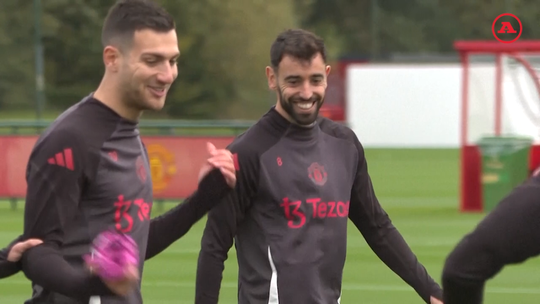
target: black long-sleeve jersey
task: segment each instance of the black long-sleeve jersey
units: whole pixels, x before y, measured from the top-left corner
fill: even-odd
[[[152,195],[152,184],[146,150],[140,139],[137,123],[126,120],[90,95],[63,113],[39,138],[31,154],[27,169],[27,193],[24,220],[24,238],[40,238],[44,243],[29,250],[23,255],[22,264],[24,273],[33,282],[33,298],[26,303],[88,303],[90,297],[100,297],[100,304],[142,303],[140,287],[125,297],[114,296],[101,280],[87,271],[81,256],[89,253],[91,242],[99,233],[108,229],[115,229],[134,237],[140,252],[140,273],[142,277],[144,260],[150,258],[163,250],[182,235],[230,190],[219,170],[213,170],[200,184],[198,190],[187,200],[167,213],[151,221]]]
[[[522,263],[530,258],[540,255],[540,220],[540,174],[532,177],[517,187],[507,196],[477,225],[475,229],[461,240],[447,258],[443,271],[442,280],[445,304],[478,304],[483,303],[484,289],[486,282],[498,274],[506,265]]]
[[[442,291],[414,255],[377,200],[369,175],[363,148],[351,129],[321,117],[313,127],[303,127],[290,123],[273,108],[252,127],[233,142],[228,148],[236,155],[239,167],[236,190],[210,212],[202,239],[197,271],[195,304],[213,304],[218,302],[224,264],[234,240],[239,267],[238,304],[299,303],[339,303],[341,295],[342,275],[346,254],[347,219],[351,219],[380,259],[413,288],[427,304],[431,296],[442,297]]]
[[[20,264],[17,262],[11,262],[7,260],[8,255],[11,248],[12,247],[17,243],[23,240],[22,235],[15,239],[6,247],[1,250],[0,251],[0,279],[8,277],[17,273],[20,269]]]

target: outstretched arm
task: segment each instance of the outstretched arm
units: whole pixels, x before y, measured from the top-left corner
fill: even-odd
[[[442,277],[445,304],[478,304],[483,303],[484,288],[486,281],[492,278],[506,265],[520,263],[530,258],[540,254],[540,220],[540,183],[532,180],[526,184],[515,189],[512,193],[502,200],[496,208],[482,220],[476,228],[462,239],[448,257],[445,264]]]
[[[402,236],[392,223],[388,215],[379,203],[375,194],[369,174],[363,148],[355,136],[355,144],[358,150],[359,159],[355,181],[352,189],[349,213],[349,217],[365,238],[367,243],[381,260],[394,272],[412,287],[426,303],[437,303],[442,297],[442,291],[440,287],[429,275],[426,269],[418,260]]]
[[[199,221],[205,214],[222,200],[229,193],[233,191],[227,184],[221,172],[216,168],[204,178],[199,185],[198,190],[182,203],[160,216],[152,219],[149,231],[148,244],[145,259],[149,259],[160,253],[174,242],[179,239],[189,231],[193,225]]]
[[[188,232],[194,224],[200,220],[208,211],[216,205],[229,193],[233,192],[236,182],[236,169],[232,153],[225,149],[216,149],[214,145],[208,143],[207,147],[209,155],[208,159],[201,169],[199,185],[197,191],[188,198],[185,201],[166,213],[153,219],[150,224],[149,234],[146,255],[145,259],[149,259],[163,251],[169,246]]]
[[[13,246],[23,240],[22,235],[11,242],[7,247],[3,248],[0,252],[0,278],[5,278],[13,275],[20,271],[20,264],[16,261],[12,261],[8,259],[9,253]]]
[[[22,269],[21,265],[19,262],[21,258],[23,253],[29,249],[38,245],[42,243],[42,241],[37,239],[32,239],[24,240],[22,235],[14,240],[5,248],[0,251],[0,279],[8,277],[14,275]]]

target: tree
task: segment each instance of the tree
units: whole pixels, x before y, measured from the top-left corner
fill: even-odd
[[[240,118],[253,117],[260,114],[261,109],[268,106],[268,93],[264,78],[264,67],[268,61],[270,44],[280,30],[294,25],[294,17],[291,4],[286,0],[270,2],[246,0],[228,1],[202,0],[198,1],[176,0],[161,0],[161,2],[175,18],[182,56],[179,62],[179,76],[170,92],[164,113],[176,118]],[[100,0],[84,1],[48,0],[45,10],[59,21],[59,26],[44,40],[47,65],[46,74],[48,82],[47,96],[53,106],[64,108],[74,103],[97,86],[103,71],[102,65],[96,63],[101,61],[101,53],[100,34],[102,21],[107,12],[111,1]]]
[[[34,29],[32,3],[31,1],[25,1],[7,0],[0,2],[0,102],[0,108],[5,109],[10,108],[29,109],[33,106],[35,81],[34,72],[34,49],[33,45]],[[43,26],[50,26],[50,21]]]
[[[301,7],[304,12],[301,25],[314,29],[326,38],[329,36],[336,40],[341,42],[341,53],[352,53],[371,54],[374,50],[376,55],[394,52],[420,53],[425,52],[453,52],[453,42],[457,39],[493,39],[491,25],[495,17],[504,12],[512,12],[520,18],[524,27],[522,39],[535,37],[538,30],[533,24],[539,16],[538,11],[529,9],[535,4],[530,0],[514,0],[494,3],[486,0],[443,0],[435,1],[413,0],[409,1],[351,0],[336,0],[332,1],[316,0],[296,0],[296,7]]]
[[[295,26],[295,17],[292,4],[288,0],[264,1],[242,0],[228,1],[203,0],[183,3],[172,0],[165,3],[179,21],[180,47],[183,53],[180,65],[181,73],[173,95],[168,99],[173,101],[167,107],[183,117],[252,118],[256,118],[276,100],[270,99],[264,74],[264,67],[269,64],[269,53],[270,45],[280,31]]]

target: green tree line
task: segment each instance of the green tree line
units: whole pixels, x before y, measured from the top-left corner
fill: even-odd
[[[256,118],[275,101],[275,97],[268,91],[263,69],[269,63],[269,48],[276,35],[286,28],[301,27],[314,31],[325,39],[332,62],[345,54],[367,55],[375,57],[394,52],[409,53],[436,52],[451,53],[453,41],[457,39],[493,39],[491,25],[496,15],[509,12],[519,16],[523,25],[522,39],[539,37],[538,28],[534,25],[540,14],[532,0],[407,0],[221,0],[156,0],[164,5],[176,19],[182,57],[179,62],[179,76],[169,95],[165,110],[156,115],[171,118],[209,119]],[[98,85],[102,74],[100,34],[102,22],[113,0],[41,0],[41,9],[38,20],[42,37],[44,61],[46,109],[60,111],[78,101]],[[35,13],[33,0],[2,0],[0,4],[0,112],[22,109],[32,110],[36,107],[35,78]]]

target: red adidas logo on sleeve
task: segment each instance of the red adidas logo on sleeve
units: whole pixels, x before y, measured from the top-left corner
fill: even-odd
[[[48,163],[51,164],[56,165],[67,168],[68,169],[72,171],[74,170],[74,166],[73,159],[72,150],[71,148],[67,148],[62,152],[58,152],[60,153],[55,154],[55,156],[48,159]]]

